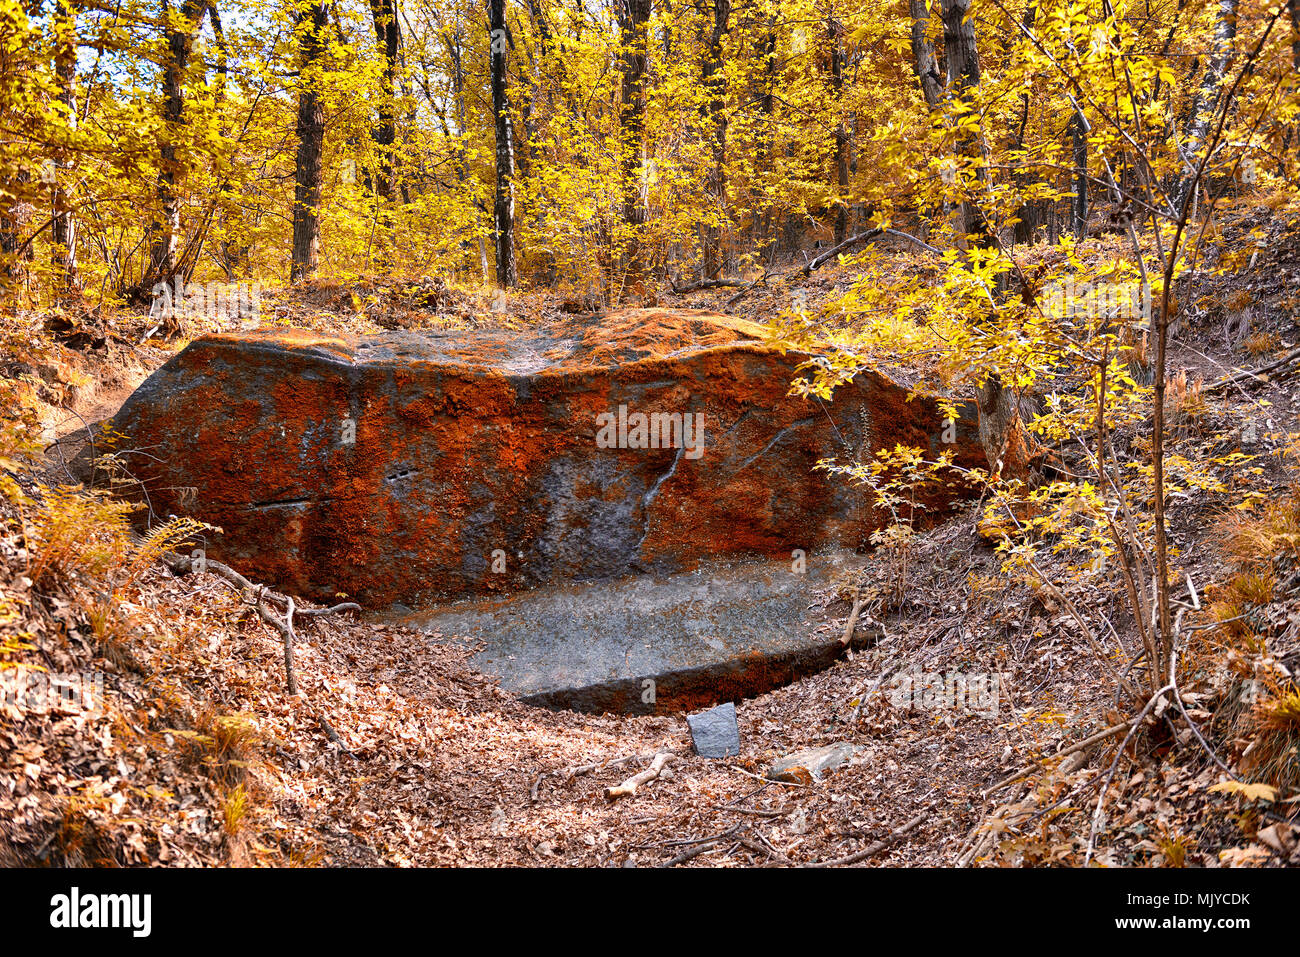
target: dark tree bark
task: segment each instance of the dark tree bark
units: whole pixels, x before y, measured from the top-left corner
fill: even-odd
[[[1287,5],[1291,26],[1291,45],[1293,69],[1300,71],[1300,0],[1287,0]]]
[[[293,238],[290,279],[295,282],[308,278],[317,271],[319,262],[319,210],[321,201],[324,110],[316,85],[316,72],[323,57],[325,46],[325,34],[329,18],[329,6],[316,2],[305,9],[299,21],[299,58],[301,87],[299,93],[297,124],[298,147],[295,168],[295,199],[293,211]]]
[[[981,74],[973,21],[970,18],[970,0],[943,0],[944,35],[945,45],[944,50],[949,89],[956,95],[962,95],[980,85]]]
[[[1200,161],[1196,154],[1203,149],[1213,119],[1217,113],[1223,79],[1233,55],[1233,45],[1236,35],[1238,0],[1220,0],[1214,43],[1205,73],[1193,104],[1183,150],[1183,158],[1187,166],[1177,189],[1174,205],[1179,210],[1191,199],[1193,190],[1197,183],[1196,171]]]
[[[1013,227],[1013,242],[1020,244],[1029,244],[1033,242],[1040,226],[1045,223],[1050,202],[1043,200],[1032,200],[1019,208],[1016,213],[1016,221]],[[1021,99],[1021,110],[1015,144],[1017,150],[1022,149],[1031,105],[1029,93],[1025,92]],[[1022,23],[1026,31],[1032,29],[1036,20],[1037,4],[1029,4],[1022,18]],[[1024,186],[1029,177],[1023,172],[1018,170],[1014,175],[1016,186]]]
[[[911,37],[911,47],[913,55],[913,66],[927,104],[932,111],[939,109],[943,91],[944,81],[937,62],[933,45],[927,34],[929,15],[926,0],[909,0],[909,12],[912,20]]]
[[[759,138],[759,168],[773,168],[775,153],[775,130],[773,121],[777,67],[778,36],[776,27],[777,20],[774,14],[768,21],[768,25],[762,48],[764,66],[761,76],[761,92],[758,100],[762,118],[762,126]],[[771,206],[763,200],[759,183],[755,181],[751,191],[751,219],[750,234],[751,242],[760,253],[760,258],[766,259],[774,250],[775,242],[771,236],[772,216]],[[761,205],[765,207],[760,223],[757,211]]]
[[[182,0],[178,19],[169,18],[169,0],[162,0],[163,13],[166,18],[167,58],[162,70],[163,124],[159,153],[158,213],[151,227],[150,260],[141,289],[146,295],[153,284],[170,282],[177,270],[176,258],[180,229],[180,212],[178,186],[180,172],[176,151],[180,128],[184,123],[184,82],[199,18],[206,6],[206,0]]]
[[[514,210],[514,151],[512,127],[510,122],[507,77],[507,57],[509,38],[505,16],[505,0],[488,0],[491,86],[495,126],[495,153],[496,183],[494,205],[494,229],[496,252],[497,281],[502,288],[511,288],[517,283],[516,258],[513,234]]]
[[[942,7],[944,26],[944,50],[947,72],[947,86],[951,99],[966,99],[980,84],[980,67],[973,21],[969,14],[970,0],[943,0]],[[976,205],[964,201],[958,210],[958,227],[960,232],[985,237],[988,230]],[[968,135],[958,143],[959,152],[970,158],[978,158],[980,143],[976,135]]]
[[[1072,147],[1074,167],[1074,193],[1071,203],[1071,215],[1075,239],[1082,242],[1087,236],[1087,224],[1089,213],[1089,203],[1087,122],[1081,111],[1076,111],[1071,124]]]
[[[384,63],[381,79],[382,91],[377,110],[378,120],[372,130],[372,138],[378,151],[378,167],[374,179],[375,193],[385,199],[393,199],[394,145],[396,141],[396,126],[395,81],[400,55],[400,31],[395,0],[370,0],[376,42]]]
[[[837,192],[834,226],[834,244],[838,245],[844,242],[848,233],[848,193],[849,179],[848,156],[848,135],[843,117],[839,116],[834,133],[835,144],[833,162],[835,168]],[[837,108],[842,99],[847,56],[844,45],[842,24],[828,15],[827,24],[827,34],[830,50],[831,84]]]
[[[725,215],[727,185],[726,173],[727,118],[725,113],[726,81],[723,60],[722,41],[728,30],[731,11],[731,0],[713,0],[714,20],[702,72],[702,83],[707,99],[701,110],[710,138],[711,163],[706,182],[706,189],[715,207],[715,215]],[[702,270],[704,280],[716,278],[724,267],[721,245],[722,229],[717,223],[707,223],[702,230]]]
[[[77,239],[77,222],[71,210],[67,190],[67,180],[73,174],[67,148],[61,145],[55,151],[56,180],[51,185],[52,217],[51,221],[52,263],[59,272],[66,288],[73,289],[78,285]],[[77,120],[75,77],[77,47],[76,38],[76,13],[69,0],[56,0],[54,26],[57,40],[55,67],[60,99],[66,113],[67,132],[75,131]]]
[[[647,44],[647,25],[652,11],[652,0],[618,0],[622,55],[622,100],[620,110],[620,123],[623,135],[621,155],[621,174],[623,193],[623,217],[630,233],[625,262],[627,284],[633,292],[640,292],[644,284],[644,266],[640,235],[646,220],[646,207],[642,185],[644,157],[644,94],[645,78],[648,67]]]

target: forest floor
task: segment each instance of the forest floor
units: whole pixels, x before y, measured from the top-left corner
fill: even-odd
[[[1091,858],[1104,865],[1282,866],[1300,863],[1300,789],[1264,793],[1221,787],[1228,777],[1186,728],[1116,759],[1113,737],[1060,758],[1051,755],[1124,719],[1104,667],[1056,595],[1000,572],[1001,557],[977,531],[978,506],[972,503],[921,535],[899,556],[870,563],[863,579],[809,592],[810,613],[827,630],[843,630],[853,584],[876,596],[863,621],[884,637],[819,674],[737,705],[742,752],[735,759],[695,757],[683,716],[594,716],[525,707],[468,664],[469,652],[406,628],[333,616],[300,628],[296,653],[298,696],[287,695],[281,639],[219,577],[151,566],[119,597],[123,628],[99,638],[79,598],[95,583],[74,578],[54,589],[33,589],[24,540],[16,533],[0,538],[0,635],[27,643],[8,658],[61,673],[104,672],[108,707],[34,712],[0,702],[0,864],[749,866],[859,862],[872,865],[1078,865],[1085,861],[1098,791],[1107,795]],[[1185,405],[1174,446],[1179,455],[1208,456],[1234,445],[1258,458],[1222,477],[1232,493],[1200,492],[1175,497],[1169,521],[1180,564],[1207,607],[1238,560],[1224,549],[1231,502],[1253,491],[1261,505],[1294,502],[1295,485],[1278,456],[1300,412],[1294,385],[1275,375],[1204,390]],[[1223,214],[1223,231],[1236,245],[1259,251],[1238,267],[1198,280],[1198,317],[1179,333],[1173,368],[1210,384],[1236,369],[1260,367],[1296,347],[1300,260],[1296,216],[1244,204]],[[104,417],[196,329],[160,341],[142,315],[66,315],[57,327],[90,347],[58,345],[20,371],[33,380],[52,444],[44,474],[19,478],[58,484],[88,422]],[[576,305],[544,292],[512,297],[507,321],[487,296],[428,281],[385,280],[362,284],[320,284],[268,299],[276,321],[333,329],[419,328],[459,323],[544,320]],[[1221,761],[1248,772],[1252,741],[1237,652],[1207,627],[1188,650],[1181,695]],[[724,309],[759,320],[788,308],[797,291],[812,305],[850,287],[853,267],[833,265],[794,282],[759,285],[731,306],[736,288],[659,296],[660,306]],[[898,669],[1002,675],[997,713],[897,707],[886,680]],[[1279,557],[1273,588],[1249,609],[1267,641],[1263,656],[1294,673],[1300,665],[1300,580],[1291,557]],[[1116,572],[1059,578],[1114,662],[1128,661],[1136,644]],[[766,781],[769,763],[790,752],[842,741],[859,746],[850,761],[821,780]],[[677,755],[658,778],[618,801],[603,795],[666,750]],[[1272,759],[1296,765],[1295,737],[1270,744]]]

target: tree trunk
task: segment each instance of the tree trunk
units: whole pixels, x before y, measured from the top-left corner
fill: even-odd
[[[1074,167],[1074,193],[1071,203],[1072,224],[1076,241],[1082,241],[1087,238],[1087,224],[1089,213],[1088,157],[1087,123],[1082,111],[1076,111],[1071,124],[1072,147]]]
[[[647,217],[645,199],[642,185],[644,157],[644,85],[648,64],[646,26],[651,14],[651,0],[618,0],[622,54],[622,79],[620,121],[623,136],[620,173],[623,191],[623,218],[630,234],[625,255],[625,270],[628,288],[638,294],[644,289],[644,266],[641,234]]]
[[[909,12],[912,20],[911,35],[911,45],[913,56],[913,66],[927,104],[932,112],[940,107],[944,81],[938,66],[933,45],[927,34],[929,15],[926,0],[909,0]]]
[[[1019,398],[996,374],[989,374],[977,391],[976,398],[980,414],[979,429],[980,437],[991,472],[1013,478],[1027,478],[1032,453],[1031,438],[1024,428]],[[942,0],[948,92],[953,99],[967,99],[980,83],[981,74],[973,22],[969,15],[969,0]],[[963,202],[958,210],[958,232],[965,234],[973,234],[982,245],[993,240],[982,214],[975,203]],[[957,147],[961,154],[972,159],[979,157],[980,144],[977,135],[971,134],[959,142]]]
[[[1219,9],[1212,52],[1192,109],[1182,154],[1186,167],[1175,196],[1174,208],[1181,210],[1191,197],[1198,180],[1196,173],[1200,160],[1197,155],[1205,146],[1211,123],[1219,108],[1220,89],[1228,66],[1233,56],[1233,45],[1236,35],[1238,0],[1219,0]]]
[[[300,19],[300,84],[297,123],[298,146],[295,169],[295,199],[293,213],[293,241],[290,280],[296,282],[311,277],[317,271],[319,262],[319,212],[321,200],[324,109],[316,85],[319,78],[318,70],[325,48],[325,30],[328,24],[329,7],[322,3],[314,3],[306,8]]]
[[[726,203],[726,155],[727,121],[725,112],[726,80],[723,66],[722,41],[727,31],[731,8],[731,0],[713,0],[714,21],[702,73],[702,80],[706,101],[701,110],[706,126],[711,135],[711,165],[706,182],[706,190],[714,207],[712,214],[720,219],[725,217]],[[714,279],[720,274],[724,265],[721,247],[722,230],[717,222],[708,222],[702,230],[703,279]]]
[[[955,95],[963,95],[979,86],[981,77],[974,25],[969,12],[970,0],[943,0],[942,8],[944,21],[945,45],[944,51],[947,71],[948,86]]]
[[[774,102],[777,71],[778,36],[776,28],[777,22],[774,14],[769,21],[768,30],[763,45],[764,67],[761,75],[762,89],[759,100],[762,122],[759,144],[759,168],[774,169],[775,155]],[[774,249],[776,242],[772,235],[772,205],[763,195],[757,178],[752,185],[751,241],[759,253],[761,259],[767,260]],[[761,205],[764,210],[760,224],[757,211]]]
[[[837,117],[834,135],[835,145],[833,158],[836,175],[836,209],[834,223],[834,245],[840,245],[846,240],[848,232],[848,192],[849,180],[848,157],[848,137],[841,111],[846,59],[843,36],[843,26],[831,16],[827,18],[827,31],[830,48],[831,81]]]
[[[1043,223],[1045,204],[1044,200],[1034,200],[1019,207],[1016,213],[1016,221],[1013,227],[1013,242],[1019,244],[1032,244],[1038,228]],[[1027,91],[1021,97],[1021,111],[1015,143],[1015,150],[1023,149],[1026,126],[1028,122],[1031,104],[1030,96]],[[1022,24],[1026,31],[1032,29],[1036,20],[1037,4],[1032,2],[1027,8],[1022,18]],[[1014,182],[1017,187],[1023,187],[1029,179],[1024,172],[1017,170],[1014,174]]]
[[[492,103],[495,119],[495,155],[496,181],[494,205],[494,230],[496,253],[497,281],[502,288],[512,288],[517,282],[513,227],[515,198],[514,193],[514,150],[510,117],[507,81],[507,56],[509,40],[505,17],[505,0],[489,0],[489,30]]]
[[[979,436],[992,474],[1013,478],[1025,478],[1028,474],[1032,457],[1036,451],[1036,445],[1022,423],[1027,416],[1022,413],[1020,400],[1013,390],[1003,384],[999,375],[990,375],[975,393],[979,410]]]
[[[222,195],[219,202],[218,222],[220,239],[217,245],[217,257],[228,280],[248,275],[251,249],[241,222],[243,208],[251,199],[243,187],[237,193],[229,189],[227,180],[222,186]],[[229,72],[229,49],[225,39],[223,23],[215,0],[209,0],[206,9],[218,51],[216,104],[219,111],[224,101]],[[219,133],[223,140],[231,134],[223,113]]]
[[[457,182],[464,188],[469,179],[465,139],[468,122],[465,98],[465,81],[463,61],[464,37],[459,22],[454,32],[448,28],[441,32],[451,63],[451,76],[453,96],[456,113],[458,143],[454,154]],[[481,278],[485,286],[490,280],[490,264],[483,236],[478,234],[477,247]]]
[[[73,175],[67,148],[61,144],[55,150],[55,180],[51,187],[52,211],[51,229],[52,263],[61,274],[62,281],[67,289],[75,289],[78,284],[77,239],[77,223],[71,210],[66,188],[67,180]],[[56,0],[54,27],[56,38],[55,66],[60,99],[66,113],[66,129],[59,134],[62,139],[76,130],[77,116],[75,92],[76,42],[76,13],[69,0]]]
[[[1300,0],[1287,0],[1287,8],[1289,13],[1291,28],[1291,40],[1292,64],[1294,70],[1300,71]]]
[[[206,5],[206,0],[182,0],[178,22],[167,21],[167,58],[162,71],[163,113],[163,126],[159,152],[158,213],[151,227],[150,260],[141,291],[146,292],[153,284],[170,282],[176,271],[176,255],[180,231],[179,170],[176,151],[179,129],[184,124],[184,81],[189,62],[197,22]],[[169,0],[162,0],[163,14],[167,17]]]
[[[980,85],[980,68],[973,22],[969,14],[970,0],[943,0],[942,5],[948,89],[952,99],[965,99]],[[963,202],[958,209],[957,222],[958,232],[987,238],[987,227],[977,206],[969,202]],[[970,159],[979,157],[978,137],[973,134],[961,138],[957,149]]]
[[[30,258],[31,254],[30,243],[25,247],[22,253],[18,252],[23,230],[28,227],[32,212],[32,203],[15,199],[6,204],[0,211],[0,257],[3,261],[0,265],[3,271],[0,278],[10,279],[18,275],[20,262]],[[13,172],[12,185],[5,183],[10,192],[21,195],[27,193],[32,176],[27,169],[21,168]],[[8,293],[7,284],[0,284],[0,293]]]
[[[395,80],[400,52],[400,31],[395,0],[370,0],[374,30],[378,48],[384,63],[381,79],[382,90],[378,110],[378,121],[372,129],[372,137],[378,153],[378,167],[374,180],[375,194],[385,199],[393,199],[393,149],[396,139],[395,106]]]
[[[528,0],[530,18],[538,35],[538,54],[534,57],[530,49],[530,71],[529,84],[524,102],[521,107],[523,131],[520,142],[517,146],[517,161],[521,182],[527,182],[535,169],[544,165],[546,157],[543,150],[535,140],[533,118],[540,96],[549,106],[553,101],[553,86],[547,82],[544,72],[551,64],[550,54],[552,43],[551,28],[538,0]],[[563,75],[562,64],[559,75]]]

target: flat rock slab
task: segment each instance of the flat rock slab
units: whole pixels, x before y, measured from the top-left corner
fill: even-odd
[[[815,631],[816,618],[809,610],[809,588],[823,587],[861,567],[864,558],[828,551],[808,556],[806,573],[792,573],[790,563],[758,560],[706,562],[686,573],[630,576],[618,581],[544,587],[498,599],[459,602],[436,609],[383,617],[424,629],[438,640],[479,648],[472,661],[479,670],[499,677],[503,687],[535,705],[597,713],[670,713],[695,711],[722,701],[738,701],[779,687],[832,665],[844,652],[836,633]],[[869,628],[858,628],[853,647],[865,647],[877,636]]]
[[[861,747],[847,742],[840,742],[816,748],[805,750],[788,755],[774,762],[769,771],[768,777],[775,780],[803,783],[820,780],[824,775],[834,770],[850,760]]]
[[[706,758],[722,758],[738,755],[740,750],[740,740],[735,705],[731,702],[726,702],[705,712],[688,716],[687,720],[695,753]]]
[[[826,546],[860,549],[887,520],[864,491],[813,469],[823,458],[864,457],[902,442],[936,451],[954,447],[962,465],[984,465],[973,414],[946,431],[938,407],[875,373],[862,373],[827,402],[788,394],[804,355],[781,353],[765,341],[762,326],[708,312],[641,309],[538,326],[340,337],[289,329],[211,336],[195,340],[153,374],[125,403],[111,424],[126,437],[116,446],[155,518],[186,513],[224,529],[207,544],[209,556],[229,561],[250,577],[298,595],[329,602],[342,593],[372,608],[400,601],[413,607],[450,597],[502,594],[559,582],[614,580],[636,572],[675,573],[710,558],[737,555],[785,556]],[[932,491],[920,500],[934,515],[950,502],[951,492]]]

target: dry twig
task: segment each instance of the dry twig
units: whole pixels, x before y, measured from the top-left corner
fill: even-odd
[[[640,785],[645,784],[658,778],[665,765],[678,757],[674,752],[660,752],[655,757],[650,767],[631,777],[619,785],[608,788],[604,792],[606,800],[613,801],[621,797],[633,796]]]
[[[918,826],[929,816],[925,812],[916,816],[890,833],[890,834],[859,851],[849,855],[827,861],[804,863],[802,867],[815,868],[821,868],[850,865],[871,857],[885,849]]]

